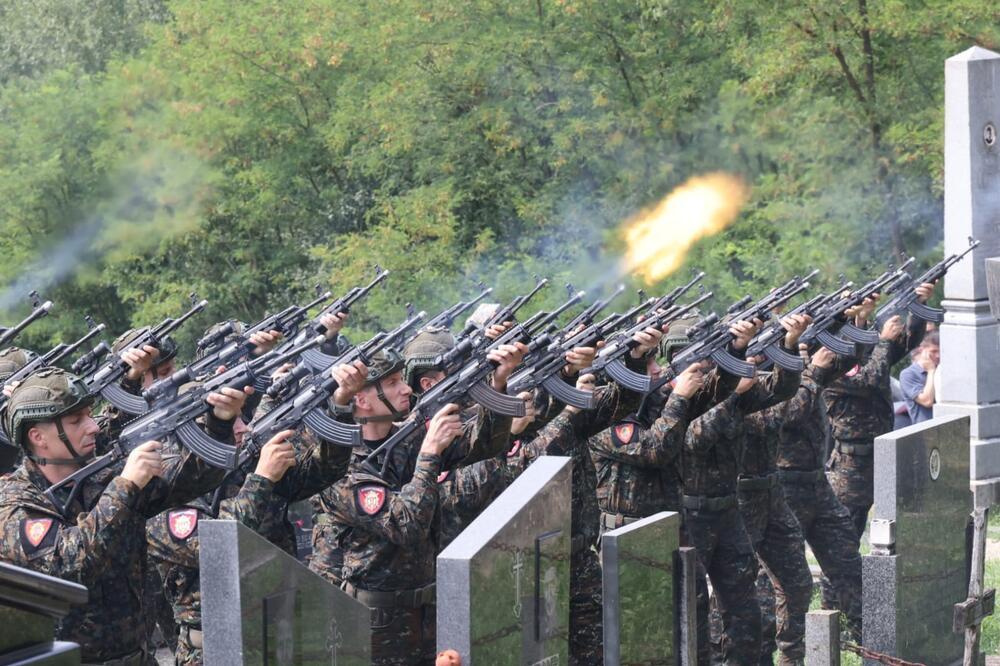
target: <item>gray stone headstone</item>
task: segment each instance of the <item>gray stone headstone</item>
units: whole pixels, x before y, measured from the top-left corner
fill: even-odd
[[[205,662],[211,666],[246,665],[272,666],[309,665],[340,666],[369,664],[371,660],[370,610],[302,565],[299,561],[236,521],[211,520],[199,522],[202,611]]]
[[[536,461],[438,556],[437,563],[437,650],[454,649],[461,654],[463,666],[533,665],[554,666],[568,664],[568,618],[571,535],[571,459],[567,457],[542,457]]]
[[[872,538],[873,553],[862,558],[864,646],[890,655],[930,665],[949,664],[963,657],[964,636],[952,632],[953,606],[967,597],[967,526],[972,505],[968,473],[969,424],[966,417],[938,418],[880,436],[875,441],[875,520],[881,521],[883,538]]]
[[[1000,255],[1000,135],[1000,55],[978,47],[973,47],[947,60],[945,68],[945,254],[960,252],[967,247],[969,235],[978,238],[982,245],[948,272],[944,286],[946,318],[940,330],[941,344],[940,388],[935,416],[965,415],[970,417],[972,441],[971,456],[971,479],[994,487],[1000,472],[1000,325],[990,314],[984,258]]]
[[[805,666],[839,666],[841,662],[840,643],[839,610],[815,610],[807,613],[806,618],[806,642]]]
[[[695,611],[683,612],[679,607],[683,594],[679,584],[683,579],[678,551],[680,546],[680,515],[675,512],[661,512],[604,534],[602,538],[604,660],[605,666],[618,666],[622,664],[678,664],[680,652],[681,617],[689,617]]]

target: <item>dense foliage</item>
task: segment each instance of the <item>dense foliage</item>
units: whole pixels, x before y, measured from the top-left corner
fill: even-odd
[[[340,291],[362,280],[376,261],[393,271],[392,282],[355,313],[354,325],[368,331],[399,316],[406,301],[432,311],[484,280],[508,297],[538,272],[585,289],[615,281],[621,222],[694,174],[722,169],[740,174],[752,185],[753,198],[734,227],[694,248],[688,263],[710,272],[710,287],[725,298],[762,291],[778,280],[818,266],[831,281],[909,252],[925,260],[940,256],[943,60],[972,45],[1000,47],[1000,8],[980,1],[835,0],[776,3],[757,0],[396,0],[364,1],[200,0],[85,2],[77,0],[2,0],[0,12],[0,244],[8,321],[16,316],[27,290],[39,287],[59,309],[26,340],[38,348],[82,329],[88,311],[117,331],[180,311],[192,290],[212,301],[203,325],[227,315],[255,319],[281,304],[305,300],[317,281]]]

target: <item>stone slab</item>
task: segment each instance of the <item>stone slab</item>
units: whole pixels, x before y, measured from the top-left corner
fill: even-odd
[[[962,403],[975,405],[1000,402],[1000,382],[996,381],[1000,373],[1000,323],[993,319],[986,301],[980,302],[973,308],[967,308],[968,302],[954,302],[946,301],[942,304],[946,309],[945,321],[939,329],[941,344],[940,389],[937,398],[942,403]],[[1000,431],[984,433],[988,436],[999,435]]]
[[[283,664],[357,666],[371,663],[370,610],[302,565],[299,561],[236,521],[206,520],[199,523],[200,556],[205,663],[214,666],[275,666]]]
[[[678,549],[679,568],[682,578],[679,585],[681,594],[679,602],[680,647],[679,654],[679,665],[684,666],[696,666],[698,657],[697,648],[697,577],[699,573],[696,548],[687,546]]]
[[[549,666],[568,663],[568,628],[572,490],[571,485],[572,466],[570,457],[540,457],[437,557],[437,628],[438,650],[453,649],[459,652],[464,666],[543,664]]]
[[[840,613],[836,610],[815,610],[807,613],[806,618],[806,630],[805,641],[806,645],[805,662],[806,666],[840,666],[840,628],[839,623]]]
[[[985,269],[986,273],[988,298],[990,303],[991,313],[994,319],[1000,320],[1000,257],[994,257],[985,259]]]
[[[678,605],[683,598],[679,585],[683,578],[677,553],[680,543],[680,515],[675,512],[662,512],[602,534],[604,665],[652,663],[668,665],[677,663],[680,649],[680,615]]]

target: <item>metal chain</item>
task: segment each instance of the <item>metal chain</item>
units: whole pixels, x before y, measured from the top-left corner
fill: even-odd
[[[874,661],[891,666],[926,666],[920,663],[907,661],[897,657],[886,655],[853,643],[847,642],[841,646],[845,650],[854,653],[865,659]]]

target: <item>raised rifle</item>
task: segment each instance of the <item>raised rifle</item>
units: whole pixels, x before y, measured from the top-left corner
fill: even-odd
[[[281,353],[275,350],[263,356],[246,361],[211,378],[189,391],[154,402],[151,409],[125,426],[115,441],[113,450],[78,470],[65,479],[49,487],[44,494],[65,513],[82,487],[83,480],[123,460],[136,448],[146,442],[175,434],[182,445],[210,465],[224,469],[234,469],[237,463],[237,449],[233,446],[216,440],[204,432],[196,423],[196,419],[211,410],[212,406],[205,401],[209,394],[227,388],[241,389],[252,384],[257,376],[266,375],[298,355],[305,349],[322,343],[323,336],[316,336]],[[65,503],[60,501],[61,488],[72,486]]]
[[[492,293],[492,288],[486,287],[482,281],[479,285],[480,293],[474,298],[468,301],[460,301],[446,309],[424,324],[421,330],[433,328],[441,328],[450,329],[456,319]]]
[[[900,281],[893,290],[895,294],[886,304],[879,308],[875,314],[876,329],[880,331],[885,322],[892,317],[907,311],[925,321],[939,323],[944,322],[944,311],[919,302],[914,289],[924,283],[933,283],[941,279],[951,267],[959,262],[981,243],[969,236],[969,246],[961,253],[948,256],[914,279],[909,282]]]
[[[130,366],[118,355],[108,359],[93,372],[83,379],[90,393],[99,394],[120,410],[131,415],[144,414],[149,408],[147,402],[140,396],[134,395],[124,390],[119,383],[123,375],[128,371]],[[207,304],[207,300],[199,300],[193,292],[190,296],[191,306],[189,310],[177,318],[167,318],[155,326],[147,329],[124,347],[121,352],[133,349],[140,349],[148,345],[158,348],[165,336],[176,330],[194,315],[202,311]]]
[[[78,376],[85,376],[90,374],[95,371],[105,356],[111,353],[111,347],[107,342],[102,340],[100,343],[74,361],[71,367],[71,372]]]
[[[0,348],[6,347],[25,329],[34,322],[43,317],[48,315],[53,305],[51,301],[46,301],[42,302],[37,291],[33,291],[28,294],[31,301],[33,310],[26,318],[14,326],[9,328],[0,329]]]

